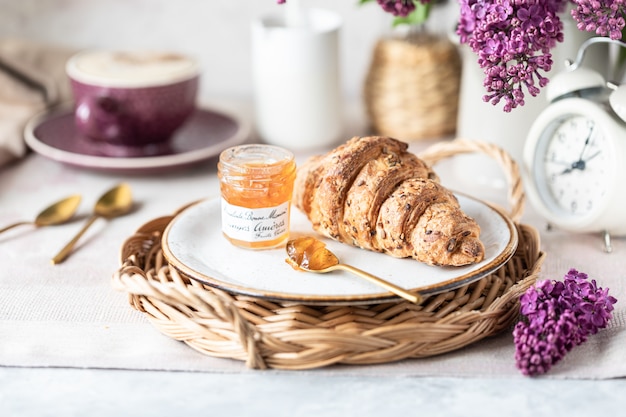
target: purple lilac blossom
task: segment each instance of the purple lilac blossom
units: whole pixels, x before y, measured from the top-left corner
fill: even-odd
[[[589,335],[597,333],[601,329],[606,327],[612,316],[613,306],[618,300],[608,294],[608,289],[599,288],[595,280],[588,281],[588,275],[571,268],[561,281],[545,280],[530,288],[520,298],[520,312],[523,318],[515,326],[513,333],[516,350],[515,355],[516,365],[524,375],[530,376],[545,373],[574,347],[586,341]]]
[[[467,44],[478,56],[478,64],[483,69],[485,76],[483,83],[487,93],[482,99],[495,105],[504,99],[504,111],[509,112],[518,106],[524,105],[525,90],[533,96],[538,95],[541,88],[549,82],[545,75],[552,68],[552,57],[550,51],[557,43],[563,41],[563,25],[558,15],[565,7],[567,0],[459,0],[461,10],[457,32],[461,42]]]
[[[624,14],[626,11],[626,0],[572,0],[576,7],[572,12],[572,16],[577,22],[578,29],[590,32],[594,32],[598,35],[610,38],[614,40],[618,40],[622,38],[622,30],[625,25]]]
[[[394,16],[398,16],[405,17],[415,10],[415,5],[413,0],[377,0],[377,2],[382,8],[386,12],[393,14]]]

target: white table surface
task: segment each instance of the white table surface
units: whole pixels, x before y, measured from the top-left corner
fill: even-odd
[[[80,416],[100,417],[123,416],[197,416],[223,415],[264,417],[359,416],[389,416],[396,415],[513,417],[546,416],[621,416],[626,404],[626,381],[622,379],[597,381],[587,380],[460,378],[351,377],[339,376],[331,378],[303,372],[287,373],[255,372],[232,374],[81,369],[0,368],[0,412],[3,417]]]
[[[534,378],[506,377],[454,377],[332,374],[312,371],[291,372],[277,371],[197,372],[177,372],[69,367],[0,366],[0,416],[60,416],[205,415],[218,414],[268,416],[356,415],[367,416],[390,415],[395,412],[411,415],[482,416],[556,416],[621,415],[626,404],[626,382],[623,378],[598,380],[555,377]],[[115,174],[97,173],[63,166],[32,153],[21,162],[0,170],[0,213],[7,207],[14,208],[20,198],[24,216],[34,214],[38,208],[35,203],[53,201],[69,183],[84,191],[90,202],[107,185],[129,178]],[[72,257],[94,255],[94,246],[99,242],[103,246],[101,263],[111,261],[111,270],[115,269],[117,241],[105,243],[99,241],[123,227],[122,234],[159,215],[169,214],[184,203],[205,196],[212,191],[202,189],[203,182],[213,183],[214,169],[199,167],[186,172],[152,177],[130,177],[136,195],[143,199],[141,212],[133,214],[93,233]],[[32,267],[40,273],[42,281],[49,280],[61,271],[72,272],[71,257],[64,269],[55,269],[46,262]],[[51,186],[48,192],[27,186],[35,179],[57,181],[65,186]],[[250,118],[249,106],[234,105],[235,110],[246,119]],[[357,117],[348,123],[352,133],[363,133]],[[176,199],[156,195],[164,190],[171,190]],[[66,236],[69,231],[55,231],[55,236]],[[529,220],[541,226],[541,221],[531,215]],[[617,249],[623,250],[623,241],[618,241]],[[0,242],[0,250],[11,242]],[[224,107],[234,109],[232,102]]]

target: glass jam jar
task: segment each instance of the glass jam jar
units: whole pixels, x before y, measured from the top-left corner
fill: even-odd
[[[290,209],[296,170],[294,156],[290,151],[276,146],[260,144],[251,144],[238,146],[227,149],[220,154],[218,165],[218,176],[220,180],[222,229],[224,236],[234,245],[250,249],[267,249],[277,247],[285,243],[289,236]]]

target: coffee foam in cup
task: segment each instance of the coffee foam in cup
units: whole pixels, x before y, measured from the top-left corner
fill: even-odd
[[[190,57],[181,54],[169,52],[147,51],[85,51],[74,56],[68,61],[66,70],[69,77],[82,83],[113,87],[139,87],[163,85],[186,80],[199,74],[199,67],[196,61]]]

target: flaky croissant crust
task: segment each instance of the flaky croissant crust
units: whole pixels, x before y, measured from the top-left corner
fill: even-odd
[[[459,266],[479,262],[484,258],[484,247],[479,238],[481,227],[471,218],[463,213],[455,196],[441,184],[432,169],[415,155],[407,151],[408,144],[389,137],[371,136],[353,138],[325,155],[312,157],[299,167],[294,188],[294,204],[308,217],[316,231],[330,238],[359,247],[401,258],[410,257],[431,265]]]

